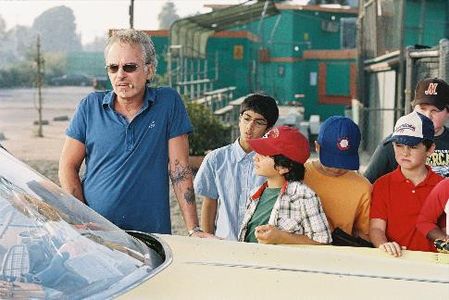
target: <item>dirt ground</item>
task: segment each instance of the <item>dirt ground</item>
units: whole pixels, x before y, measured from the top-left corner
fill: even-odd
[[[58,163],[64,140],[64,133],[69,121],[54,121],[54,117],[66,117],[71,118],[79,101],[90,92],[94,90],[89,87],[54,87],[44,88],[42,93],[43,103],[42,108],[43,120],[47,120],[50,124],[43,126],[43,137],[36,137],[37,126],[32,123],[38,120],[37,104],[38,100],[36,89],[0,89],[0,143],[11,153],[54,182],[59,184],[57,173],[58,169]],[[183,220],[175,197],[171,194],[171,213],[173,234],[186,234]],[[197,203],[200,208],[200,198]]]

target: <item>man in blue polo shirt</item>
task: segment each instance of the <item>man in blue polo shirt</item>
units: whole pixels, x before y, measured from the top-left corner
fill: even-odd
[[[243,101],[240,108],[240,117],[239,124],[240,136],[234,143],[214,150],[206,156],[195,177],[194,185],[196,193],[204,197],[201,213],[201,223],[205,232],[212,233],[221,238],[232,240],[237,240],[239,231],[246,209],[246,202],[249,198],[252,190],[262,184],[266,179],[255,174],[253,164],[254,153],[247,140],[262,137],[277,121],[279,112],[276,102],[272,97],[261,94],[252,94]]]
[[[147,84],[156,72],[157,62],[155,51],[152,41],[145,33],[130,29],[117,32],[109,39],[105,52],[106,67],[113,89],[109,92],[95,92],[90,94],[80,102],[66,133],[67,137],[60,157],[59,178],[63,188],[118,226],[124,229],[148,232],[171,233],[168,177],[170,176],[189,234],[197,236],[209,236],[200,230],[196,209],[191,170],[188,164],[188,135],[192,129],[186,110],[178,93],[171,88],[150,88]],[[84,160],[86,165],[84,179],[79,178],[79,169]]]

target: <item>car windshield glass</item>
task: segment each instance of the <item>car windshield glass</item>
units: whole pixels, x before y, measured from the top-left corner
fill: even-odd
[[[1,148],[0,149],[0,298],[66,299],[80,299],[94,295],[100,298],[106,298],[120,293],[149,276],[162,262],[162,258],[154,251],[138,240],[132,237],[84,205],[78,200],[62,191],[59,187],[34,171]]]

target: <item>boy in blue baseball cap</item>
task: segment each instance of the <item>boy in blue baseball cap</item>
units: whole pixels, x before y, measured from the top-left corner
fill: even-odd
[[[403,249],[422,251],[436,251],[432,244],[423,233],[419,232],[416,226],[418,216],[426,198],[432,190],[443,178],[434,172],[431,167],[426,165],[426,161],[435,148],[434,137],[434,125],[430,119],[417,112],[413,112],[397,120],[393,134],[385,141],[393,144],[395,156],[398,166],[395,170],[381,177],[374,183],[370,215],[370,238],[374,246],[396,257],[401,256]]]
[[[358,152],[361,136],[358,126],[349,118],[340,116],[333,116],[321,123],[319,134],[314,146],[319,154],[319,160],[310,161],[306,163],[305,183],[317,193],[321,200],[323,208],[333,232],[333,245],[340,245],[364,246],[370,244],[366,242],[369,232],[369,209],[371,198],[371,185],[367,179],[357,172],[359,168],[359,157]],[[347,244],[335,234],[343,231],[351,239],[355,244]]]

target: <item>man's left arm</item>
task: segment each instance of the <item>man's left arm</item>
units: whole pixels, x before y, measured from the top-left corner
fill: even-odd
[[[169,138],[168,145],[169,163],[168,168],[174,191],[178,201],[186,226],[189,231],[199,226],[199,222],[196,207],[195,196],[193,186],[193,173],[189,165],[189,148],[188,135],[184,134],[170,139]],[[196,231],[191,235],[198,237],[212,237],[213,235],[205,233],[201,231]]]

